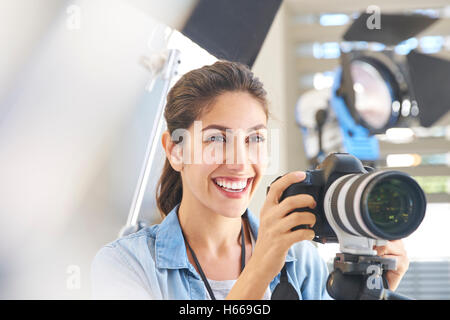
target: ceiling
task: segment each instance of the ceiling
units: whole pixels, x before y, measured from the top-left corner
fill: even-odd
[[[297,0],[284,0],[288,8],[294,13],[298,14],[334,12],[340,12],[349,13],[363,11],[370,6],[374,5],[379,6],[382,12],[402,12],[405,10],[412,10],[430,8],[442,8],[449,5],[449,0],[401,0],[397,1],[379,0],[347,0],[331,1]]]

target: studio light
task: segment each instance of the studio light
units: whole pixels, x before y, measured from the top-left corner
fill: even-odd
[[[373,161],[379,158],[379,146],[375,134],[384,134],[394,128],[428,127],[432,125],[450,110],[450,91],[448,85],[450,70],[450,61],[412,50],[407,54],[399,54],[395,48],[400,44],[411,39],[437,21],[438,19],[418,14],[408,15],[381,15],[382,28],[370,30],[365,24],[369,14],[361,14],[348,29],[342,38],[346,41],[365,41],[385,45],[383,50],[341,50],[340,59],[340,66],[336,71],[331,95],[330,104],[341,128],[344,150],[363,160]]]
[[[396,46],[412,39],[439,19],[420,14],[404,15],[387,14],[381,15],[382,29],[369,29],[364,24],[369,18],[368,14],[361,14],[348,29],[342,38],[347,41],[371,41],[385,45],[385,49],[381,51],[357,50],[341,53],[341,77],[335,80],[339,82],[337,95],[343,98],[347,109],[357,125],[361,125],[368,130],[370,134],[384,133],[387,129],[395,127],[430,126],[450,110],[448,102],[450,97],[448,88],[448,82],[450,71],[450,61],[412,50],[406,55],[397,53]]]
[[[393,51],[374,52],[370,51],[353,51],[348,53],[343,53],[341,58],[342,74],[337,95],[343,98],[346,106],[355,123],[367,129],[371,135],[383,133],[391,127],[410,127],[419,124],[419,115],[420,111],[414,93],[409,75],[404,63]]]

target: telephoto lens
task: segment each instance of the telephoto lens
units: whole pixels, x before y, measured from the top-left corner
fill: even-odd
[[[322,243],[340,242],[342,246],[352,252],[363,246],[366,252],[372,252],[372,248],[368,249],[367,239],[384,240],[397,240],[408,236],[418,228],[425,216],[426,204],[425,193],[416,181],[408,174],[398,171],[375,170],[369,167],[365,167],[359,159],[349,153],[334,153],[327,156],[321,164],[314,170],[307,170],[305,180],[291,185],[281,194],[280,202],[287,197],[299,194],[310,194],[316,201],[317,207],[313,209],[309,208],[297,208],[291,212],[312,212],[316,217],[316,223],[312,228],[315,233],[314,241]],[[297,226],[292,230],[311,227],[303,225]]]
[[[374,172],[343,175],[332,183],[326,192],[324,202],[324,210],[328,219],[332,219],[342,230],[352,235],[376,239],[391,240],[401,239],[408,236],[418,228],[424,218],[426,206],[426,201],[424,192],[415,180],[407,174],[397,171],[372,171]]]

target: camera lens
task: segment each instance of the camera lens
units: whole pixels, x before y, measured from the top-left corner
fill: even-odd
[[[414,179],[402,173],[396,172],[387,172],[377,176],[369,182],[363,193],[361,201],[361,212],[364,220],[374,234],[377,234],[387,239],[396,239],[405,237],[414,231],[419,225],[423,219],[425,211],[425,200],[423,192]]]
[[[342,230],[353,235],[379,239],[392,240],[404,238],[416,230],[424,218],[426,203],[425,194],[415,180],[405,173],[397,171],[381,171],[373,173],[355,174],[346,175],[335,181],[327,191],[326,197],[328,206],[328,219],[332,219]]]
[[[390,232],[397,230],[400,227],[406,225],[411,218],[413,207],[413,200],[410,193],[406,192],[403,188],[409,189],[407,184],[398,179],[390,179],[378,183],[371,191],[368,196],[367,203],[367,209],[370,217],[375,225],[383,230]]]

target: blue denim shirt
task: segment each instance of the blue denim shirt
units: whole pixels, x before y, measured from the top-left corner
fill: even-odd
[[[135,233],[116,240],[100,249],[96,255],[92,264],[91,274],[93,299],[163,299],[202,300],[207,299],[207,292],[200,276],[188,259],[186,249],[177,214],[178,205],[167,216],[161,223],[143,229]],[[326,284],[328,272],[325,262],[320,257],[316,248],[308,241],[302,241],[297,243],[290,248],[286,257],[286,264],[289,281],[295,288],[299,295],[300,299],[330,299],[326,289]],[[247,209],[247,213],[250,229],[255,239],[257,238],[258,224],[256,217]],[[280,273],[270,283],[271,292],[279,282]]]

